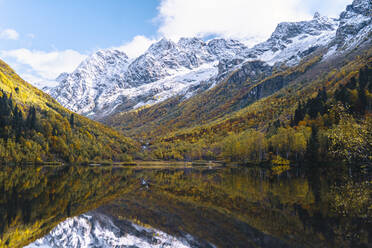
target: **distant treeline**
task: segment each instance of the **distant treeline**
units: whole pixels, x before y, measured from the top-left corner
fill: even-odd
[[[7,95],[4,91],[0,90],[0,162],[6,163],[13,162],[32,162],[61,161],[75,163],[85,163],[93,160],[98,161],[110,160],[123,161],[130,160],[130,156],[127,154],[130,146],[124,142],[115,142],[115,140],[102,134],[97,130],[92,131],[90,127],[77,119],[73,113],[64,116],[56,112],[40,109],[34,106],[29,107],[19,106],[16,104],[11,95]]]

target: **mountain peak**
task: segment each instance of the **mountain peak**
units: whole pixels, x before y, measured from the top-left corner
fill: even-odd
[[[315,35],[319,35],[320,32],[325,31],[330,31],[335,30],[338,22],[334,20],[327,17],[322,17],[317,11],[314,15],[314,19],[309,21],[293,22],[283,22],[278,24],[270,39],[274,39],[287,40],[302,34]]]
[[[205,42],[202,40],[195,37],[193,38],[187,38],[184,37],[180,38],[177,44],[179,46],[183,48],[187,48],[200,49],[204,46],[205,46]]]
[[[60,82],[66,79],[69,75],[69,73],[65,72],[61,73],[56,79],[57,82]]]
[[[156,42],[149,47],[148,52],[153,53],[158,53],[160,51],[171,50],[175,48],[176,46],[176,44],[172,41],[168,39],[164,38],[163,37],[160,41]]]
[[[84,60],[82,62],[78,67],[77,70],[83,68],[90,68],[93,66],[98,66],[102,67],[106,64],[113,66],[117,64],[120,66],[128,62],[129,58],[124,52],[118,50],[112,49],[100,49]]]
[[[116,49],[101,49],[99,50],[95,53],[93,53],[100,57],[105,58],[109,56],[120,56],[124,58],[127,58],[128,60],[128,57],[126,53],[122,51],[120,51]]]
[[[321,16],[319,12],[315,12],[313,18],[314,19],[319,19]]]

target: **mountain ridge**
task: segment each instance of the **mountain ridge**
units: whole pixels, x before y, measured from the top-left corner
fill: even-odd
[[[101,119],[116,113],[153,105],[176,95],[182,95],[186,99],[195,94],[218,84],[221,78],[220,67],[221,62],[225,64],[225,70],[230,71],[247,61],[260,60],[277,67],[281,65],[293,66],[299,63],[302,59],[322,46],[327,46],[336,35],[339,24],[339,20],[322,16],[317,12],[312,20],[292,23],[285,22],[279,24],[268,40],[249,48],[238,41],[216,38],[206,42],[197,38],[181,38],[177,43],[163,38],[150,46],[146,52],[123,67],[121,73],[114,75],[94,75],[81,78],[75,78],[70,75],[67,81],[65,77],[59,78],[61,84],[55,88],[47,89],[48,93],[70,109],[94,119]],[[101,82],[107,88],[92,86],[91,81]]]

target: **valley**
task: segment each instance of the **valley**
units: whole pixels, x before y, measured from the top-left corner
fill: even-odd
[[[207,2],[192,4],[193,0],[134,1],[105,1],[48,3],[37,0],[16,5],[18,19],[6,15],[14,12],[13,1],[0,1],[5,21],[12,19],[16,28],[23,27],[22,33],[0,27],[0,80],[0,247],[10,248],[183,247],[263,247],[371,247],[372,241],[372,172],[372,0],[350,0],[336,17],[331,10],[323,15],[313,9],[340,6],[334,2],[303,3],[268,1],[256,2],[244,10],[243,22],[240,8],[249,2],[238,0]],[[278,14],[267,8],[266,4],[276,6]],[[182,17],[191,5],[192,10],[186,18]]]

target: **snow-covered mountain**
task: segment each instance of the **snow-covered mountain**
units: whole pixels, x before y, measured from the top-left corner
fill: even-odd
[[[115,220],[111,217],[97,211],[93,211],[76,217],[70,218],[59,224],[48,234],[44,237],[25,247],[26,248],[53,248],[57,247],[72,248],[107,247],[122,247],[143,248],[150,247],[154,248],[161,247],[177,247],[181,248],[196,247],[213,247],[212,245],[206,244],[200,245],[191,235],[185,234],[185,237],[175,237],[161,231],[151,228],[145,228],[127,221],[123,221]]]
[[[46,90],[49,94],[66,107],[78,113],[95,118],[104,116],[114,111],[128,110],[164,100],[171,96],[181,93],[186,93],[191,87],[195,86],[217,74],[217,65],[219,60],[232,58],[244,53],[248,48],[241,43],[233,40],[215,39],[207,43],[197,38],[183,38],[177,43],[164,39],[154,44],[142,55],[130,62],[124,53],[109,49],[99,51],[83,61],[73,73],[69,74],[64,73],[57,78],[59,86]]]
[[[57,87],[47,90],[54,98],[64,106],[69,109],[79,113],[88,113],[96,108],[96,103],[97,97],[108,91],[112,92],[130,86],[124,79],[124,74],[127,70],[129,63],[129,59],[125,53],[115,50],[100,50],[83,61],[72,74],[63,73],[55,80],[60,83]]]
[[[313,52],[318,48],[327,44],[335,37],[337,28],[339,23],[338,20],[322,16],[318,13],[315,13],[314,17],[311,21],[291,22],[284,22],[279,24],[271,36],[268,40],[253,47],[251,51],[255,56],[254,58],[265,61],[270,64],[285,62],[288,65],[296,65],[302,59]]]
[[[337,30],[336,36],[333,42],[337,49],[338,50],[347,50],[355,47],[369,38],[372,30],[372,0],[354,0],[352,4],[347,6],[346,10],[341,13],[340,18],[340,22],[339,26]]]
[[[341,14],[339,19],[328,18],[316,13],[313,19],[308,21],[280,23],[268,40],[249,48],[239,41],[222,39],[213,39],[206,42],[197,38],[182,38],[176,43],[167,39],[163,39],[151,45],[147,51],[136,59],[131,60],[122,52],[109,49],[99,51],[88,58],[71,74],[63,74],[57,78],[59,86],[45,90],[66,107],[80,114],[97,119],[103,118],[110,114],[139,108],[146,105],[151,105],[165,100],[176,95],[181,95],[187,98],[198,92],[199,87],[207,85],[203,90],[212,87],[222,80],[230,71],[235,70],[248,61],[260,60],[271,66],[283,64],[290,66],[296,65],[305,57],[313,53],[319,48],[328,49],[326,57],[346,51],[367,40],[371,30],[371,0],[354,0],[353,4],[348,6]]]

